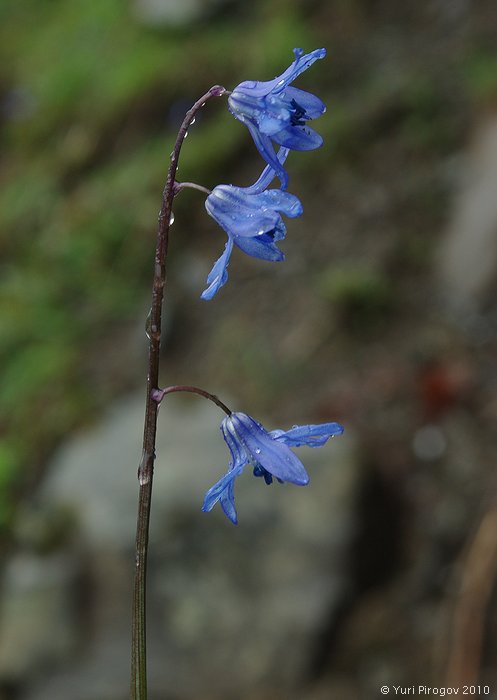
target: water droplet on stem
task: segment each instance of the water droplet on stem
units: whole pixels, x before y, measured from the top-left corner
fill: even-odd
[[[145,324],[145,331],[146,335],[149,340],[151,339],[151,315],[152,311],[151,308],[147,316]]]

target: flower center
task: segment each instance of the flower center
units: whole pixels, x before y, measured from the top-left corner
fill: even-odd
[[[290,119],[292,126],[301,126],[305,125],[305,121],[307,118],[305,109],[300,106],[293,98],[291,101]]]
[[[263,477],[267,485],[272,484],[273,480],[273,475],[258,463],[254,463],[253,474],[256,477]],[[279,483],[283,483],[283,481],[277,477],[276,478]]]

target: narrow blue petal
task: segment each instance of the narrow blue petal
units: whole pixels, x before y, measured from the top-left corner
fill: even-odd
[[[237,515],[234,498],[234,480],[231,480],[226,488],[221,495],[220,500],[220,504],[224,513],[228,518],[235,526],[238,522]]]
[[[243,446],[240,442],[229,421],[226,419],[222,421],[221,429],[224,439],[228,446],[230,453],[230,459],[228,471],[218,482],[208,490],[205,496],[202,511],[209,512],[215,505],[219,501],[226,516],[235,524],[237,524],[237,517],[234,496],[234,481],[236,477],[240,475],[248,462],[249,458]]]
[[[276,93],[280,92],[299,75],[313,64],[317,60],[325,57],[327,49],[321,48],[304,55],[302,49],[294,49],[295,60],[290,65],[282,74],[269,81],[244,81],[234,88],[233,93],[238,92],[245,93],[258,98],[264,97],[271,92]]]
[[[208,287],[203,292],[200,297],[204,300],[209,300],[213,298],[217,292],[227,281],[228,277],[227,268],[232,250],[233,246],[233,241],[231,237],[229,237],[223,253],[215,263],[207,278]]]
[[[248,462],[249,458],[244,447],[241,443],[236,433],[228,416],[223,420],[220,428],[224,439],[230,452],[229,470],[238,469],[236,468],[245,466]]]
[[[277,143],[293,150],[302,151],[313,150],[323,145],[323,138],[314,130],[307,126],[294,126],[290,125],[273,135],[272,139]]]
[[[256,146],[264,160],[269,164],[274,171],[276,176],[280,179],[281,189],[286,190],[289,178],[287,173],[280,162],[275,151],[270,137],[261,133],[255,125],[249,122],[245,122],[251,134]],[[287,146],[283,142],[281,146]]]
[[[284,444],[290,447],[296,447],[304,445],[311,447],[320,447],[326,443],[328,439],[334,436],[340,435],[344,432],[344,428],[336,422],[314,425],[296,426],[288,431],[276,430],[270,432],[271,437],[275,440]]]
[[[228,472],[206,492],[201,510],[204,512],[210,512],[219,500],[223,492],[236,476],[235,473]]]
[[[276,173],[270,165],[267,165],[256,182],[252,185],[244,189],[247,194],[256,194],[260,193],[268,187],[276,176]],[[281,146],[276,156],[280,164],[283,165],[287,158],[290,150]]]
[[[241,465],[236,468],[231,470],[226,474],[206,492],[201,510],[209,513],[220,499],[223,507],[223,510],[229,519],[236,524],[236,512],[233,493],[233,482],[235,478],[241,474],[245,465]]]
[[[284,73],[280,76],[273,92],[277,93],[282,91],[302,73],[310,67],[316,60],[324,58],[326,55],[326,49],[324,48],[316,49],[309,53],[304,55],[302,49],[298,49],[294,49],[295,60]]]
[[[274,476],[283,480],[298,485],[305,485],[309,482],[309,478],[302,463],[286,445],[273,439],[262,425],[249,416],[243,413],[233,413],[227,420],[231,422],[234,429],[240,440],[255,463],[258,463]]]

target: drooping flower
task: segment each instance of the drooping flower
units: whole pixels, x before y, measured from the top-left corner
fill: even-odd
[[[326,108],[323,102],[313,94],[290,86],[297,76],[308,68],[317,60],[325,57],[327,49],[321,48],[304,55],[303,49],[294,49],[295,60],[282,74],[269,81],[245,81],[235,87],[228,99],[229,108],[232,114],[247,126],[260,153],[267,163],[272,166],[281,181],[282,188],[286,189],[288,182],[288,175],[276,156],[273,142],[290,149],[299,151],[312,150],[321,146],[323,142],[322,137],[306,125],[307,121],[317,118],[325,112]]]
[[[250,256],[270,261],[283,261],[284,253],[275,244],[286,237],[286,228],[280,214],[293,218],[300,216],[303,211],[302,205],[296,196],[278,189],[266,189],[276,175],[272,166],[267,166],[257,181],[250,187],[239,187],[224,184],[216,186],[209,195],[205,203],[207,211],[226,232],[228,237],[224,252],[214,265],[207,278],[208,285],[200,297],[209,301],[226,282],[228,278],[227,267],[234,244]],[[281,148],[276,159],[279,164],[284,162],[289,152],[287,148]]]
[[[223,477],[206,492],[202,508],[203,512],[209,512],[219,500],[225,514],[233,523],[237,525],[237,516],[234,499],[234,480],[240,475],[247,464],[252,464],[254,477],[263,477],[267,485],[272,483],[274,476],[280,483],[287,482],[303,486],[308,484],[309,478],[304,466],[290,448],[305,445],[311,447],[320,447],[326,443],[329,438],[343,433],[343,427],[337,423],[328,423],[316,425],[294,426],[290,431],[276,430],[269,432],[258,422],[246,414],[238,412],[228,416],[222,421],[221,430],[231,454],[228,471]]]

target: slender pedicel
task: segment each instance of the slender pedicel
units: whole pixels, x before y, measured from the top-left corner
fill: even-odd
[[[209,195],[212,191],[203,186],[196,183],[190,182],[181,182],[175,181],[174,186],[174,196],[180,193],[184,188],[194,189]]]
[[[170,393],[183,392],[194,393],[203,397],[213,402],[225,412],[229,416],[233,413],[217,396],[197,387],[188,385],[175,385],[161,389],[156,389],[152,391],[152,397],[159,405],[165,396]]]

